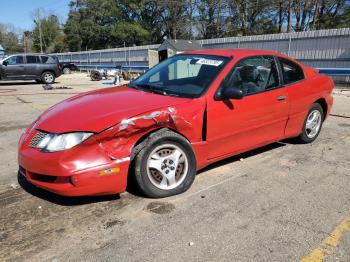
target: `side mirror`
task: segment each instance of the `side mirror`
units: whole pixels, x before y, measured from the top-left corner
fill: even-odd
[[[220,97],[222,100],[233,99],[242,99],[244,96],[243,91],[240,89],[233,87],[225,87],[221,92]]]
[[[8,61],[3,61],[2,65],[3,64],[5,66],[9,65],[8,64]]]

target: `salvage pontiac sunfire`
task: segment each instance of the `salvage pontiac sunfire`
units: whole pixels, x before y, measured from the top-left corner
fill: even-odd
[[[224,49],[191,51],[174,56],[162,62],[128,85],[92,91],[75,96],[59,103],[46,111],[26,129],[19,142],[19,171],[30,183],[58,194],[69,196],[112,194],[126,191],[127,181],[134,181],[145,196],[152,197],[165,197],[186,191],[194,181],[196,171],[218,160],[286,138],[296,137],[300,142],[307,143],[314,141],[319,134],[324,120],[329,112],[333,102],[332,94],[333,83],[330,78],[286,56],[270,51]]]

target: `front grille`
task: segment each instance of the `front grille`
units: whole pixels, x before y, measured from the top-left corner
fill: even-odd
[[[36,146],[49,134],[39,131],[32,139],[29,145],[30,147],[34,148],[38,147]]]

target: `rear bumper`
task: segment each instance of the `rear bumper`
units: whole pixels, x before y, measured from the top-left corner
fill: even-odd
[[[19,150],[18,160],[19,164],[19,173],[25,177],[27,181],[36,186],[60,195],[67,196],[98,195],[114,194],[124,192],[126,188],[129,165],[130,160],[127,158],[116,160],[112,160],[105,157],[102,152],[94,150],[95,156],[86,153],[82,150],[81,154],[61,152],[57,153],[43,153],[36,149],[30,148]]]

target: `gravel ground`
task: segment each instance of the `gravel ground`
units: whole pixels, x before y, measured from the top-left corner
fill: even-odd
[[[2,172],[0,178],[0,261],[97,261],[293,261],[339,261],[350,261],[350,118],[331,116],[326,120],[319,138],[312,144],[302,146],[285,140],[214,164],[199,173],[191,189],[182,195],[159,200],[146,199],[127,192],[117,196],[70,198],[63,198],[36,188],[17,178],[17,144],[19,136],[26,126],[48,107],[76,93],[106,87],[102,82],[91,82],[85,73],[59,77],[54,90],[44,91],[40,85],[30,82],[0,83],[0,155]],[[338,89],[334,92],[335,100],[332,114],[350,117],[350,91]]]

